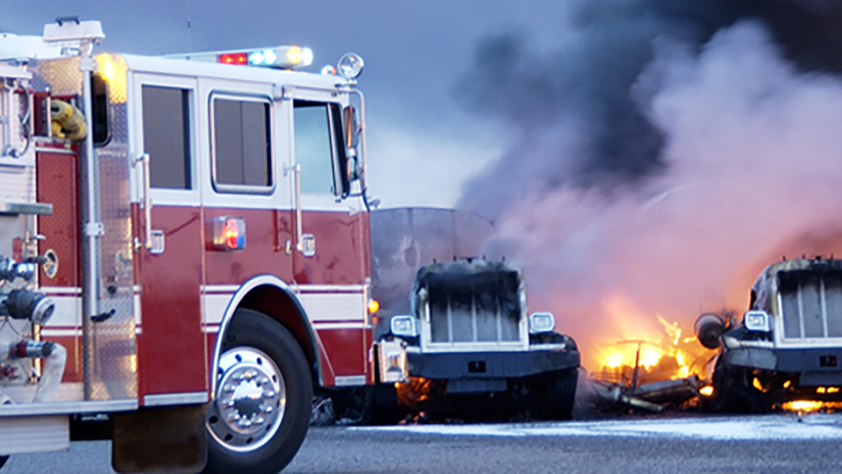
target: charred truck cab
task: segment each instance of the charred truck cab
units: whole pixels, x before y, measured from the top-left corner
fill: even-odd
[[[778,262],[766,268],[751,289],[750,307],[740,322],[730,321],[715,315],[702,315],[696,325],[699,340],[707,347],[721,349],[713,375],[714,399],[722,410],[763,412],[778,408],[799,408],[794,402],[812,401],[818,404],[823,401],[842,402],[842,265],[842,260],[817,258]]]
[[[398,387],[399,400],[410,408],[428,411],[459,409],[454,416],[471,416],[471,410],[526,410],[538,418],[569,419],[572,413],[580,356],[575,342],[569,337],[555,332],[555,319],[551,313],[527,313],[526,297],[521,270],[511,263],[469,260],[424,265],[418,272],[410,296],[411,315],[394,316],[391,320],[391,334],[406,341],[410,382]]]
[[[314,390],[390,384],[405,377],[400,366],[378,374],[375,359],[403,353],[398,343],[376,343],[373,339],[369,221],[365,181],[364,100],[356,85],[363,59],[350,53],[318,74],[297,70],[313,61],[309,49],[289,46],[168,58],[92,53],[103,36],[99,22],[70,18],[45,27],[43,37],[0,36],[0,465],[9,454],[67,449],[73,439],[113,439],[112,463],[117,471],[178,470],[216,472],[278,472],[294,457],[307,431]]]

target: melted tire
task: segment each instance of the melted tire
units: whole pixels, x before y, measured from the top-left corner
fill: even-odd
[[[371,388],[371,401],[369,411],[369,415],[366,420],[366,424],[371,425],[392,425],[396,424],[405,418],[407,411],[400,405],[396,388],[393,384],[377,384]]]
[[[578,380],[578,370],[574,368],[553,372],[546,375],[546,400],[543,408],[540,412],[540,418],[548,420],[571,420],[573,411]]]
[[[751,375],[744,369],[722,366],[717,366],[714,375],[714,392],[718,408],[723,412],[737,414],[763,414],[771,412],[771,402],[769,396],[757,390],[748,382]]]
[[[313,395],[312,381],[306,358],[295,338],[278,322],[259,312],[240,308],[236,313],[230,325],[220,353],[239,347],[246,347],[258,349],[270,357],[281,373],[285,386],[286,402],[281,423],[274,435],[263,445],[251,451],[237,452],[216,439],[208,426],[208,461],[204,473],[222,473],[247,472],[251,474],[276,473],[288,465],[298,451],[308,429]]]

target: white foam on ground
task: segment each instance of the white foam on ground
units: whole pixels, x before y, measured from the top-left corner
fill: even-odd
[[[621,420],[584,422],[512,424],[416,425],[404,425],[384,427],[354,427],[353,430],[462,436],[492,436],[511,437],[544,436],[560,437],[571,436],[608,436],[686,438],[723,440],[785,440],[842,439],[842,414],[817,415],[798,416],[792,415],[777,415],[746,417],[728,417],[685,419],[641,420]]]

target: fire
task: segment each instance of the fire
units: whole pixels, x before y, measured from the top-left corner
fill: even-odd
[[[609,379],[629,379],[634,376],[634,368],[638,366],[638,377],[652,380],[686,378],[692,375],[700,375],[703,379],[704,364],[697,364],[697,359],[708,353],[696,340],[695,336],[685,337],[685,330],[678,322],[670,322],[661,315],[649,315],[637,310],[626,298],[615,297],[606,301],[603,305],[615,328],[619,330],[620,339],[603,342],[596,352],[596,364],[599,369],[599,376]]]
[[[702,387],[699,391],[700,394],[706,397],[709,397],[713,395],[714,391],[714,387],[712,385],[709,385]]]
[[[808,412],[816,411],[823,407],[823,402],[819,401],[809,400],[796,400],[783,403],[782,408],[787,411]]]
[[[782,409],[786,411],[792,411],[802,413],[807,413],[821,411],[834,411],[842,409],[842,402],[836,401],[804,400],[797,400],[793,401],[784,402],[781,406]]]

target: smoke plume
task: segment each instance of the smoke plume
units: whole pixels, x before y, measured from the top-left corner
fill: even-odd
[[[830,1],[666,0],[585,0],[573,4],[569,39],[554,53],[532,53],[525,38],[514,33],[488,39],[479,47],[474,66],[459,88],[470,107],[521,132],[514,147],[465,187],[460,206],[496,219],[499,235],[488,244],[490,254],[503,253],[525,266],[531,310],[554,310],[559,328],[581,342],[585,363],[594,366],[598,346],[615,340],[646,338],[664,332],[655,315],[687,325],[703,310],[745,310],[750,286],[759,271],[785,254],[842,253],[842,221],[837,205],[842,201],[842,135],[838,131],[842,118],[842,35],[834,27],[842,18],[842,7]]]

